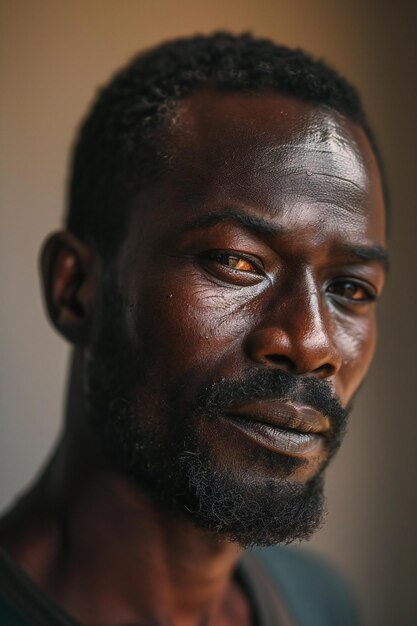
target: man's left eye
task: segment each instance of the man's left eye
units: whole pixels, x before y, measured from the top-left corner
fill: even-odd
[[[338,280],[331,283],[327,288],[327,292],[336,297],[357,304],[372,302],[377,299],[377,294],[371,286],[365,285],[361,282],[354,280],[349,280]]]

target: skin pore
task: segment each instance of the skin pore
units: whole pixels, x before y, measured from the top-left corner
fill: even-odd
[[[151,482],[159,460],[168,474],[177,452],[170,444],[192,424],[199,442],[210,455],[212,467],[247,484],[279,484],[301,490],[324,468],[330,457],[334,419],[322,414],[314,416],[321,433],[307,449],[290,453],[267,446],[228,418],[205,420],[197,411],[199,396],[228,382],[237,385],[263,373],[270,378],[284,372],[300,384],[314,377],[346,408],[363,380],[372,358],[376,336],[375,303],[383,288],[385,259],[384,205],[377,163],[362,129],[332,110],[281,95],[198,92],[180,103],[166,128],[169,169],[159,182],[138,195],[124,242],[110,274],[125,343],[120,355],[114,345],[114,380],[123,379],[119,396],[129,400],[128,417],[141,415],[141,427],[152,447],[141,470]],[[47,301],[54,325],[77,345],[64,434],[53,459],[38,484],[0,524],[0,544],[45,591],[82,624],[106,626],[141,624],[186,626],[251,624],[250,607],[232,574],[241,550],[237,542],[193,523],[193,515],[165,506],[150,489],[140,489],[103,452],[102,438],[91,425],[90,412],[97,422],[106,393],[103,387],[94,388],[94,370],[106,303],[102,287],[109,272],[90,246],[67,232],[48,242],[44,258]],[[257,410],[252,397],[250,409],[235,403],[234,410],[242,416]],[[155,484],[168,490],[169,476]],[[126,446],[127,462],[134,452]],[[134,471],[135,457],[127,469]],[[105,430],[110,422],[102,416]]]

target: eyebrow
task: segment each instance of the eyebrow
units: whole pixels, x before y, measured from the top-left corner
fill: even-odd
[[[335,252],[341,253],[351,258],[372,262],[373,261],[381,264],[387,273],[389,269],[389,256],[386,250],[382,246],[376,245],[358,245],[342,244],[335,247]]]
[[[197,230],[203,228],[208,228],[222,222],[232,221],[239,224],[262,235],[287,234],[290,230],[258,216],[252,215],[244,211],[231,208],[227,208],[217,211],[213,211],[190,221],[183,225],[182,231]],[[377,262],[381,264],[386,272],[389,268],[389,256],[386,250],[380,245],[367,245],[339,244],[334,247],[333,252],[351,258],[371,262]]]
[[[288,231],[282,227],[260,217],[249,214],[243,211],[230,208],[211,212],[188,222],[183,226],[182,230],[186,231],[203,228],[207,228],[222,222],[231,221],[264,235],[283,233]]]

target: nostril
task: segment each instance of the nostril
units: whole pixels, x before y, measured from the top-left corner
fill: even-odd
[[[321,378],[327,378],[333,375],[335,371],[335,369],[331,364],[327,363],[324,364],[317,368],[312,372],[316,377]]]
[[[272,364],[281,369],[290,373],[296,373],[296,368],[295,363],[288,357],[284,355],[274,354],[268,354],[264,357],[266,364]]]
[[[266,354],[263,360],[266,365],[273,366],[292,374],[304,374],[308,372],[300,369],[293,360],[285,355],[273,354]],[[325,363],[308,373],[323,379],[328,378],[334,374],[334,367],[329,363]]]

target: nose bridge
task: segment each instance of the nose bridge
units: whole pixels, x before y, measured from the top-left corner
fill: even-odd
[[[268,312],[263,320],[262,325],[254,334],[252,345],[252,353],[258,362],[275,366],[289,368],[298,373],[314,373],[321,376],[330,376],[339,369],[341,362],[334,340],[331,316],[327,314],[327,309],[322,297],[321,290],[312,272],[307,269],[289,277],[274,289],[273,298],[269,303]]]
[[[295,341],[299,342],[302,341],[303,348],[316,348],[320,345],[328,344],[330,339],[329,333],[328,322],[325,318],[325,314],[321,299],[321,294],[313,275],[310,271],[306,271],[291,282],[287,291],[287,296],[284,303],[282,324],[283,329],[288,333],[290,340],[293,336]]]

